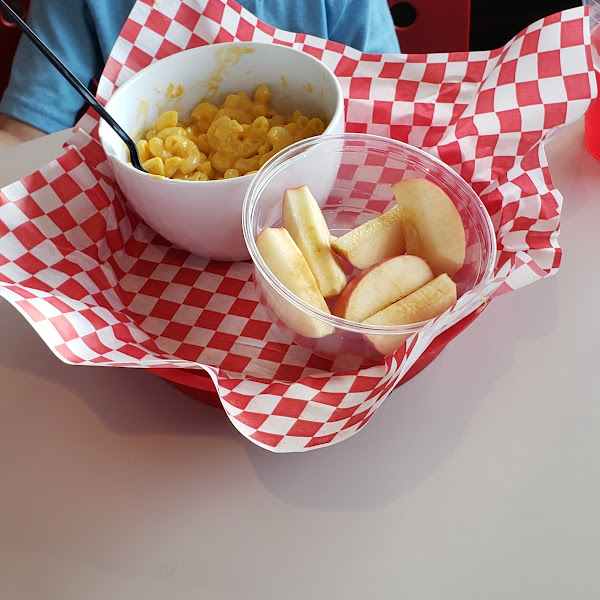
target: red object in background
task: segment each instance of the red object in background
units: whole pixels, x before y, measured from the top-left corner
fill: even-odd
[[[596,98],[587,111],[584,118],[585,144],[588,151],[592,156],[599,160],[600,160],[600,98]],[[600,89],[600,77],[598,73],[596,73],[596,78]]]
[[[471,5],[470,0],[387,0],[395,23],[397,36],[400,43],[402,53],[425,53],[463,51],[469,50],[470,19]]]
[[[396,26],[396,31],[403,53],[413,53],[467,51],[469,47],[470,13],[470,0],[387,0]],[[0,17],[0,49],[3,59],[0,63],[0,98],[8,82],[12,61],[20,36],[20,31],[15,24],[9,23]],[[29,4],[29,0],[11,0],[10,4],[14,6],[18,5],[22,7],[21,14],[25,15]]]
[[[0,97],[1,97],[8,83],[12,62],[21,34],[20,30],[16,24],[6,21],[0,11],[0,50],[2,58],[0,62]],[[9,0],[9,5],[24,18],[25,18],[29,4],[29,0]]]
[[[586,113],[584,118],[585,130],[585,144],[588,151],[593,157],[600,160],[600,98],[596,98]],[[591,34],[592,57],[596,68],[596,81],[600,91],[600,74],[598,70],[600,67],[600,26],[597,26],[592,29]]]

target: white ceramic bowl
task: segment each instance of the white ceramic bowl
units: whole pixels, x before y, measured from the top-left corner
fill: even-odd
[[[341,87],[335,75],[321,62],[309,54],[284,46],[272,44],[232,42],[205,46],[181,52],[156,62],[142,70],[118,88],[106,104],[107,111],[134,140],[140,139],[164,110],[177,110],[184,121],[189,119],[191,110],[203,99],[219,105],[228,94],[244,91],[251,96],[260,83],[270,88],[272,105],[280,114],[300,110],[308,116],[325,116],[329,123],[323,135],[342,133],[344,129],[344,105]],[[241,219],[244,196],[255,175],[216,181],[192,182],[156,178],[135,169],[129,163],[129,152],[116,134],[103,119],[99,127],[100,140],[107,155],[117,181],[128,203],[147,224],[169,241],[188,251],[213,260],[235,261],[249,258],[242,231]],[[173,93],[181,85],[184,92],[175,98]]]

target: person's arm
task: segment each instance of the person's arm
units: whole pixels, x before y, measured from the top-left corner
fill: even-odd
[[[26,37],[22,36],[14,58],[9,83],[0,102],[0,144],[4,146],[21,142],[49,133],[72,127],[83,102],[80,96]],[[61,60],[86,84],[101,70],[102,65],[95,29],[89,18],[86,0],[31,0],[27,19],[30,26]]]
[[[44,132],[28,124],[6,115],[0,114],[0,149],[11,146],[43,136]]]

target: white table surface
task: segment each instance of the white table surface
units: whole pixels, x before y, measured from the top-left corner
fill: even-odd
[[[600,596],[600,408],[599,294],[600,164],[585,153],[581,121],[554,139],[549,150],[554,181],[565,197],[561,238],[564,256],[559,275],[499,298],[422,373],[395,391],[359,435],[332,448],[294,455],[274,455],[242,439],[221,411],[193,401],[150,374],[132,369],[70,366],[60,363],[12,307],[0,300],[0,598],[8,600],[302,599],[519,600],[597,600]],[[0,183],[8,183],[56,156],[63,133],[0,153]]]

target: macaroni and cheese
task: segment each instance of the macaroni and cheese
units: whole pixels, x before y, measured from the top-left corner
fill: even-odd
[[[137,144],[143,167],[151,174],[169,178],[192,181],[202,181],[233,178],[256,172],[268,159],[282,149],[299,140],[322,134],[326,125],[320,117],[309,118],[297,110],[291,115],[280,115],[270,104],[270,91],[266,85],[260,85],[255,91],[253,100],[244,92],[228,95],[220,108],[209,102],[201,102],[191,112],[191,125],[180,122],[178,112],[174,110],[166,111],[159,116],[154,125]]]

